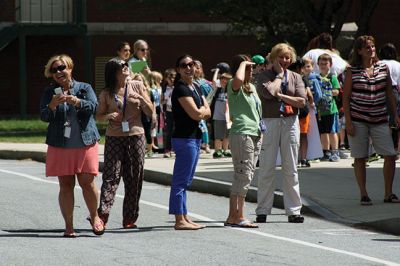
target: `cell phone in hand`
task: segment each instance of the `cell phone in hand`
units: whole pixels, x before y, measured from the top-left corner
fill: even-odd
[[[58,87],[54,89],[54,93],[57,95],[62,94],[62,90],[61,87]]]

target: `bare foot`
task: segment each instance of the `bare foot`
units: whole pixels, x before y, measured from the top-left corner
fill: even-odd
[[[197,229],[202,229],[206,227],[206,226],[198,224],[194,222],[189,218],[186,216],[184,216],[184,218],[186,222],[191,224],[197,227],[199,228]]]
[[[66,229],[63,235],[63,237],[68,238],[76,238],[77,236],[76,232],[72,229]]]
[[[199,227],[185,221],[181,221],[183,222],[176,223],[174,227],[175,230],[196,230],[200,229]]]

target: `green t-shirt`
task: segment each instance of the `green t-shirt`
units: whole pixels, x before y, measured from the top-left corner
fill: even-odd
[[[261,111],[261,102],[255,89],[254,85],[250,83],[252,93],[248,94],[243,91],[242,88],[235,92],[232,89],[232,83],[233,79],[231,79],[227,85],[228,93],[228,100],[230,117],[232,121],[232,125],[230,130],[230,134],[236,134],[258,136],[262,133],[259,128],[260,115]]]
[[[324,76],[320,75],[320,78],[322,83],[327,82],[325,83],[330,83],[332,91],[341,89],[340,88],[340,85],[336,75],[331,75],[330,80],[329,78],[329,74],[328,76]],[[337,113],[338,113],[337,105],[336,104],[335,97],[332,97],[332,103],[329,111],[324,111],[318,110],[321,116],[331,115]],[[323,89],[321,85],[321,90],[323,90]],[[324,93],[323,91],[321,92]]]

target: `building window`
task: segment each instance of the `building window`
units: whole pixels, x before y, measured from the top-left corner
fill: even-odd
[[[73,16],[73,0],[16,0],[16,18],[18,22],[23,23],[41,23],[50,24],[71,23]]]
[[[109,56],[101,56],[95,58],[95,89],[97,96],[105,87],[105,82],[104,78],[105,68],[105,64],[113,57]]]

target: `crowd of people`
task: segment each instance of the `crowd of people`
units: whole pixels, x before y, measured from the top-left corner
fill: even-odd
[[[64,237],[77,237],[73,227],[73,212],[75,175],[80,185],[89,211],[88,219],[95,235],[104,234],[119,182],[123,179],[125,191],[122,228],[135,228],[139,213],[139,202],[144,176],[145,158],[152,158],[155,152],[162,152],[165,158],[175,157],[168,212],[175,216],[175,230],[197,230],[205,227],[194,222],[188,216],[186,192],[192,181],[200,153],[212,153],[213,158],[231,157],[234,169],[228,216],[224,225],[257,229],[257,223],[265,223],[273,205],[275,171],[277,166],[281,166],[285,209],[290,223],[304,223],[297,167],[311,167],[314,160],[337,162],[349,156],[343,150],[350,149],[362,205],[372,205],[366,189],[366,169],[368,158],[375,153],[384,158],[383,174],[385,183],[384,202],[393,203],[400,202],[392,190],[398,145],[400,67],[397,61],[397,51],[393,44],[385,44],[377,54],[374,37],[361,35],[355,41],[350,61],[344,60],[335,48],[330,34],[322,33],[310,42],[308,52],[301,57],[297,56],[295,48],[286,43],[277,43],[267,55],[235,55],[229,64],[221,61],[212,71],[212,81],[206,80],[202,63],[191,55],[181,55],[174,66],[162,72],[152,70],[149,46],[145,40],[137,40],[133,45],[133,52],[128,41],[117,45],[117,55],[105,64],[105,87],[97,97],[90,85],[73,79],[73,60],[66,54],[51,57],[45,67],[45,75],[52,82],[44,91],[40,105],[41,119],[49,123],[46,141],[48,145],[46,164],[46,176],[58,176],[60,186],[59,203],[65,223]],[[100,138],[94,119],[108,122],[105,138],[103,181],[99,197],[93,178],[98,174],[98,142]],[[244,216],[245,197],[259,163],[256,221],[251,221]]]

